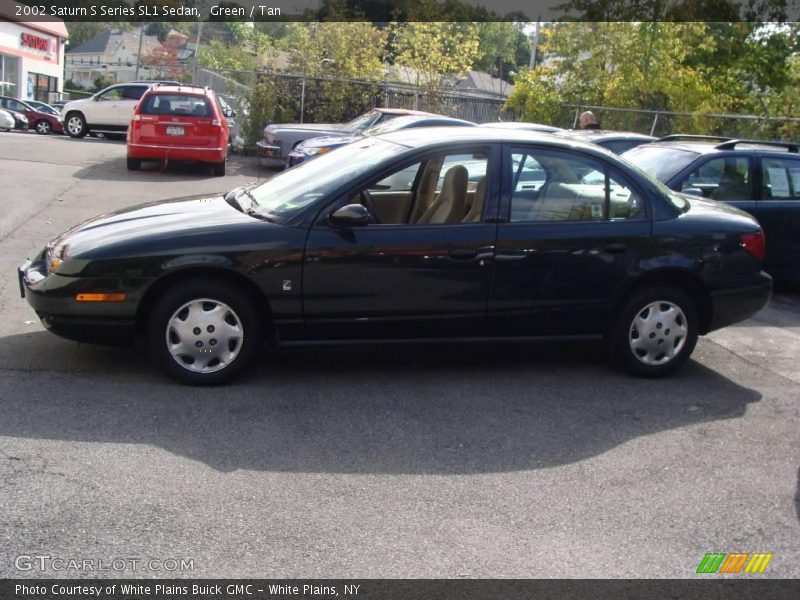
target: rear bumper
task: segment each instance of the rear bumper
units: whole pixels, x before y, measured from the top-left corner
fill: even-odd
[[[152,144],[139,144],[129,143],[127,149],[127,154],[128,158],[143,160],[164,160],[169,159],[183,161],[195,161],[211,163],[219,163],[225,160],[227,152],[227,148],[223,147],[209,147],[175,146]]]
[[[773,285],[772,277],[761,271],[758,275],[737,286],[729,287],[711,292],[712,316],[708,331],[712,331],[744,320],[757,313],[767,305],[771,297]]]

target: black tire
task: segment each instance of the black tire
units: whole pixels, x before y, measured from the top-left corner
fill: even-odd
[[[69,136],[75,138],[82,138],[87,135],[88,129],[85,118],[81,113],[71,112],[66,117],[64,121],[66,131]]]
[[[52,131],[52,127],[50,123],[45,119],[41,119],[35,123],[35,129],[38,134],[43,135],[49,135]]]
[[[219,163],[215,163],[211,165],[213,175],[219,177],[224,176],[226,172],[226,163],[223,159],[223,161]]]
[[[127,160],[127,169],[130,171],[137,171],[141,169],[141,160],[128,157]]]
[[[191,385],[216,385],[229,382],[241,373],[253,359],[263,339],[262,316],[252,299],[224,281],[208,278],[200,278],[182,282],[167,290],[157,301],[148,319],[147,341],[150,352],[157,365],[171,378],[181,383]],[[232,326],[228,331],[237,331],[241,333],[239,340],[232,346],[225,346],[226,327],[218,325],[218,329],[214,330],[204,325],[210,321],[220,323],[218,315],[223,315],[226,325],[237,324],[236,329]],[[236,353],[227,364],[219,362],[215,366],[215,354],[208,361],[204,352],[212,353],[216,351],[225,354]],[[191,351],[179,349],[175,351],[183,360],[173,356],[168,346],[168,338],[177,346],[184,342]],[[183,339],[175,326],[180,324],[182,312],[185,319],[189,340]],[[202,315],[197,324],[205,326],[188,329],[198,314]],[[222,339],[212,348],[215,335]],[[212,308],[220,313],[207,312]]]
[[[623,304],[607,337],[607,341],[612,355],[617,364],[630,373],[639,377],[656,378],[672,374],[688,360],[694,350],[698,337],[698,322],[697,311],[691,298],[679,289],[667,286],[654,286],[637,291]],[[633,323],[638,317],[638,324]]]

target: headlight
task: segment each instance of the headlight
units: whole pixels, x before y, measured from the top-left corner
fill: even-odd
[[[55,273],[68,254],[69,246],[65,244],[59,244],[54,246],[48,246],[46,253],[46,261],[48,273]]]
[[[306,156],[312,156],[324,154],[332,150],[332,148],[328,146],[324,146],[320,147],[314,147],[304,148],[300,151]]]

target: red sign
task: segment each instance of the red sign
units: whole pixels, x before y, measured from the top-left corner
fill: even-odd
[[[50,39],[39,37],[35,35],[27,33],[21,33],[21,45],[32,49],[44,52],[50,52]]]

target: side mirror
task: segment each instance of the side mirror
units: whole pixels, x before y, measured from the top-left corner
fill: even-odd
[[[341,227],[362,226],[367,225],[370,221],[370,215],[367,209],[362,204],[350,204],[340,208],[328,216],[328,223],[333,226]]]
[[[697,196],[702,197],[704,196],[703,191],[699,188],[691,187],[687,187],[689,188],[682,189],[681,192],[685,194]]]

